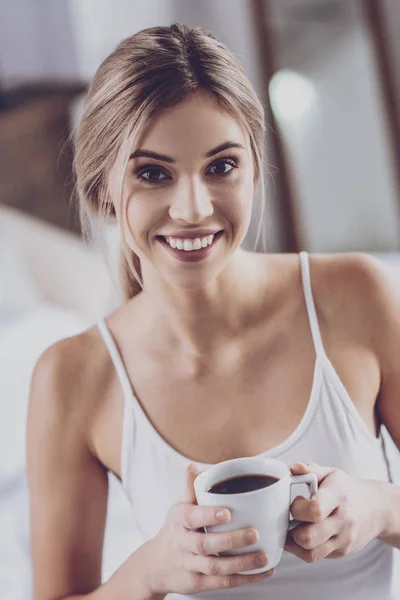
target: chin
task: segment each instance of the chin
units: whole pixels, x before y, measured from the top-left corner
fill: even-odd
[[[225,265],[216,265],[208,266],[204,265],[204,268],[190,268],[184,267],[181,273],[176,272],[167,274],[164,269],[162,274],[160,273],[163,280],[170,286],[177,290],[194,290],[200,290],[205,288],[217,280]]]

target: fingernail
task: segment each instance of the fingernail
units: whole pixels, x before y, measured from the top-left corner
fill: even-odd
[[[297,462],[292,464],[291,468],[303,470],[308,471],[310,470],[310,466],[305,463],[304,463]]]
[[[258,533],[255,531],[247,531],[245,535],[245,539],[246,543],[250,545],[256,543],[258,540]]]
[[[263,553],[256,556],[255,562],[258,567],[266,566],[268,563],[268,559],[267,555]]]
[[[227,510],[219,510],[216,514],[217,519],[221,521],[229,521],[230,519],[230,512]]]

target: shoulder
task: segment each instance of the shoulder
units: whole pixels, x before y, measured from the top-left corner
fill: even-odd
[[[35,422],[45,416],[48,424],[66,428],[71,427],[78,431],[89,440],[90,423],[94,418],[94,413],[99,402],[107,373],[104,367],[106,363],[104,351],[101,344],[97,328],[93,327],[78,335],[60,340],[45,350],[38,360],[34,368],[31,380],[30,391],[29,409],[30,421]]]
[[[80,334],[60,340],[46,349],[39,358],[34,369],[32,379],[32,384],[36,387],[50,389],[54,391],[59,390],[66,398],[70,397],[70,392],[80,388],[88,374],[91,360],[93,360],[94,340],[95,335],[92,328]]]
[[[309,254],[310,264],[329,273],[345,277],[351,275],[357,275],[363,281],[370,281],[373,277],[385,272],[390,273],[391,271],[384,262],[368,253],[362,252],[350,252],[346,253],[324,254]]]
[[[351,253],[328,255],[330,254],[320,254],[310,255],[310,269],[312,273],[312,283],[324,298],[331,297],[337,309],[337,302],[340,298],[345,304],[347,298],[350,305],[356,303],[358,308],[374,311],[379,308],[388,308],[394,303],[399,302],[399,281],[393,270],[380,260],[366,253],[355,253]],[[380,315],[384,317],[388,315]]]
[[[311,286],[316,307],[323,317],[328,317],[330,312],[337,312],[339,305],[343,309],[351,310],[355,308],[362,311],[375,310],[379,303],[393,301],[396,295],[396,278],[392,269],[380,260],[366,253],[358,252],[350,253],[324,254],[308,254],[310,272]],[[292,290],[301,286],[300,271],[300,259],[298,253],[285,253],[287,254],[261,255],[265,272],[268,273],[268,266],[271,265],[282,288]],[[265,277],[266,285],[270,284],[267,276]]]
[[[379,259],[369,254],[360,252],[331,254],[309,254],[311,285],[315,302],[323,313],[331,307],[336,311],[339,303],[347,304],[373,310],[380,306],[384,306],[400,300],[399,292],[400,280],[392,268]],[[298,285],[298,280],[300,265],[299,255],[294,253],[272,255],[260,254],[256,257],[266,274],[272,262],[274,268],[281,283],[287,282],[288,286]],[[265,281],[269,285],[269,280],[266,276]]]
[[[336,322],[342,321],[345,326],[356,332],[367,341],[376,353],[382,366],[386,363],[388,355],[399,350],[400,338],[400,281],[395,271],[381,260],[366,253],[350,253],[333,255],[310,255],[310,266],[315,302],[321,313]]]

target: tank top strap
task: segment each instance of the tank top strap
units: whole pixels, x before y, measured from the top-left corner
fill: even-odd
[[[314,301],[312,291],[310,270],[308,253],[305,250],[299,253],[300,260],[303,289],[307,310],[314,346],[317,357],[325,356],[325,352],[323,344],[319,325]]]
[[[129,486],[129,472],[132,461],[135,433],[135,398],[131,383],[116,343],[109,329],[105,319],[101,319],[97,324],[99,330],[102,338],[108,350],[111,359],[117,374],[118,379],[121,385],[124,397],[124,404],[122,434],[121,461],[121,480],[122,486],[129,500],[131,500]]]
[[[105,319],[103,319],[98,322],[98,327],[109,353],[125,396],[127,398],[132,395],[132,387],[123,362],[122,358],[115,341],[106,323]]]

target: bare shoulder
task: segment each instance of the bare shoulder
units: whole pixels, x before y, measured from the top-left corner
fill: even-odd
[[[330,276],[334,275],[345,280],[350,276],[352,278],[356,276],[358,282],[373,282],[375,277],[381,277],[392,273],[392,271],[384,262],[368,253],[360,252],[349,252],[347,253],[323,254],[310,254],[309,257],[311,266],[324,272]]]
[[[35,366],[32,382],[40,386],[45,385],[48,389],[48,385],[64,387],[72,387],[76,385],[78,379],[83,377],[85,372],[85,364],[82,359],[86,352],[90,340],[89,330],[85,332],[56,342],[45,350],[40,357]]]
[[[107,375],[104,369],[106,355],[99,341],[99,335],[96,327],[92,327],[80,334],[60,340],[45,350],[36,363],[31,380],[29,414],[37,413],[39,417],[43,414],[47,414],[47,419],[52,418],[78,428],[87,439],[91,421],[94,417],[95,406],[99,399],[99,395],[104,387],[104,379]]]
[[[342,322],[344,326],[364,337],[379,356],[380,362],[385,361],[388,352],[399,351],[400,337],[400,281],[394,270],[377,258],[365,253],[348,253],[331,255],[314,254],[310,256],[310,267],[315,300],[321,314],[337,323]]]
[[[310,255],[310,269],[312,273],[313,288],[318,289],[318,295],[326,300],[332,299],[336,309],[338,300],[345,304],[354,305],[365,310],[388,309],[400,301],[399,290],[399,280],[394,271],[379,259],[366,253],[354,252],[355,253],[331,254],[316,254]],[[390,316],[387,314],[377,315],[376,318]]]
[[[309,254],[309,260],[312,290],[315,303],[323,318],[331,313],[338,314],[338,307],[343,311],[353,311],[360,312],[365,315],[369,312],[375,316],[375,321],[379,318],[393,319],[398,316],[400,305],[400,279],[391,268],[379,259],[366,253],[358,252],[331,254]],[[290,289],[298,285],[299,269],[299,255],[295,253],[272,254],[259,254],[256,259],[267,274],[268,265],[272,264],[280,284],[284,289],[285,283]],[[269,280],[267,276],[264,281],[269,285]],[[381,314],[375,312],[387,309]]]
[[[359,411],[373,431],[375,427],[375,413],[379,416],[380,422],[384,423],[400,449],[400,372],[397,359],[400,355],[400,281],[394,270],[377,258],[365,253],[343,253],[339,254],[310,254],[309,259],[312,293],[325,351]],[[300,291],[301,302],[304,302],[301,292],[301,281],[298,254],[282,254],[273,259],[277,272],[288,297],[293,297]]]

